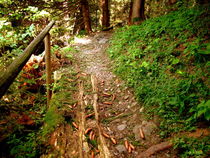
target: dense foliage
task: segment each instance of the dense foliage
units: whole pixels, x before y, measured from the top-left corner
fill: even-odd
[[[150,19],[137,26],[125,27],[116,32],[111,42],[111,46],[108,50],[109,55],[115,62],[115,72],[123,79],[127,81],[128,85],[134,88],[138,99],[146,108],[148,113],[154,112],[159,115],[162,119],[160,126],[161,132],[160,134],[163,138],[169,136],[171,132],[175,132],[194,129],[194,125],[201,120],[205,122],[210,120],[210,100],[208,100],[209,94],[209,82],[208,78],[209,74],[210,55],[209,32],[208,26],[210,25],[209,11],[208,7],[202,7],[196,6],[192,8],[186,8],[182,7],[177,11],[172,12],[166,15]]]

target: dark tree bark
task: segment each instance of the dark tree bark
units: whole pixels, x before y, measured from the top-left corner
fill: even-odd
[[[108,28],[110,25],[110,19],[109,4],[109,0],[100,0],[100,4],[101,12],[102,15],[101,20],[102,28]]]
[[[203,5],[201,4],[206,4],[210,3],[210,1],[208,0],[197,0],[197,3]]]
[[[169,0],[169,5],[172,5],[176,3],[176,0]]]
[[[82,0],[80,1],[81,5],[82,12],[85,28],[85,30],[88,32],[86,33],[91,33],[92,32],[91,23],[90,15],[89,10],[89,5],[87,0]]]
[[[79,11],[80,12],[75,13],[76,18],[75,21],[73,30],[73,34],[78,34],[81,30],[85,30],[84,20],[83,17],[82,13],[82,9],[80,6]]]
[[[145,0],[134,0],[132,10],[132,24],[138,24],[142,21],[145,20],[145,13],[144,15],[145,7]]]
[[[133,5],[133,1],[130,2],[130,7],[128,21],[128,25],[131,25],[132,23],[132,11]]]

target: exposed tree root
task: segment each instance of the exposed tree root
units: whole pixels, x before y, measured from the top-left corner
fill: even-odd
[[[171,142],[167,141],[168,142],[163,142],[159,144],[154,145],[149,148],[145,151],[143,152],[139,155],[138,156],[137,158],[148,158],[149,157],[157,152],[171,148],[173,146]]]
[[[83,86],[83,82],[80,81],[79,84],[79,107],[78,111],[79,127],[79,154],[80,158],[85,158],[89,157],[87,155],[87,151],[83,151],[85,140],[84,132],[85,132],[85,105],[83,101],[84,90]]]
[[[100,158],[110,158],[111,156],[110,152],[106,144],[104,137],[102,136],[102,132],[99,120],[98,112],[97,107],[98,109],[98,102],[97,104],[98,98],[98,96],[97,91],[98,93],[97,85],[97,81],[95,76],[93,75],[91,75],[92,88],[93,88],[94,95],[93,97],[94,101],[93,105],[95,114],[95,118],[97,123],[97,127],[99,132],[100,146],[99,145],[100,154]]]

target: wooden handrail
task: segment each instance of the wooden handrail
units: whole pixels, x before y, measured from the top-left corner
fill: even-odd
[[[51,61],[50,46],[50,34],[48,33],[45,38],[44,40],[45,44],[45,54],[46,70],[46,78],[47,94],[47,107],[50,107],[50,101],[52,93],[51,88]]]
[[[6,70],[0,73],[0,100],[5,93],[9,87],[13,82],[20,72],[30,58],[33,53],[36,49],[37,45],[43,40],[55,23],[55,21],[51,21],[37,37],[29,44],[22,54],[15,59],[8,67]]]

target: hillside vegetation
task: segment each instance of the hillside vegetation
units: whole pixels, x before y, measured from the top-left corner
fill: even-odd
[[[124,27],[116,31],[111,42],[111,46],[108,50],[109,55],[114,61],[115,65],[114,70],[116,74],[126,81],[129,86],[134,88],[136,96],[146,109],[149,117],[154,115],[159,115],[161,120],[160,127],[160,137],[168,137],[173,135],[177,132],[190,131],[200,128],[205,128],[210,119],[209,81],[208,79],[210,62],[209,59],[210,55],[209,30],[210,19],[208,6],[203,7],[199,6],[191,8],[181,8],[166,15],[146,20],[140,25]],[[185,151],[181,155],[185,157],[192,156],[203,156],[207,154],[209,146],[209,141],[202,141],[189,139],[179,138],[176,147]],[[188,144],[182,143],[188,140]],[[192,147],[190,144],[194,144]]]

